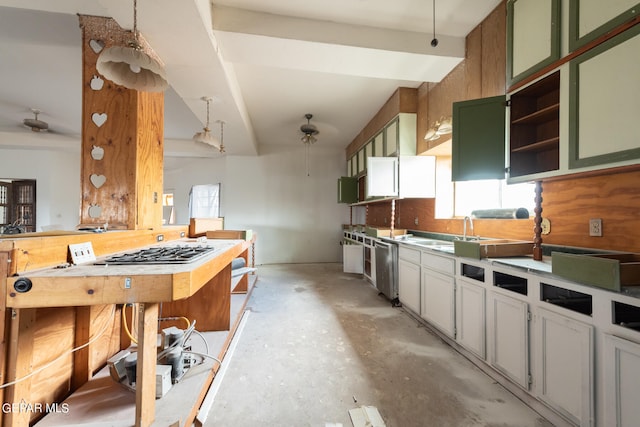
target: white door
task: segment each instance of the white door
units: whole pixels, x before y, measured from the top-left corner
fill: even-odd
[[[364,249],[363,245],[357,244],[343,244],[343,272],[348,273],[352,273],[363,274]]]
[[[366,189],[366,197],[389,197],[398,196],[399,187],[398,186],[398,159],[395,157],[368,157],[367,162]]]
[[[486,325],[485,310],[485,289],[481,286],[456,278],[457,291],[456,300],[456,323],[457,327],[456,340],[464,347],[483,359],[486,359],[486,338],[485,329]]]
[[[640,418],[640,405],[638,401],[640,394],[640,344],[608,334],[604,334],[604,393],[605,397],[604,412],[605,426],[636,427]]]
[[[420,266],[400,259],[398,265],[398,285],[399,299],[401,303],[415,313],[420,314]]]
[[[593,381],[594,371],[594,327],[539,307],[537,313],[536,322],[536,362],[535,389],[539,398],[580,426],[591,426],[594,413],[594,385]]]
[[[422,274],[422,282],[421,317],[428,321],[449,336],[455,339],[455,281],[454,277],[442,274],[423,267]]]
[[[491,322],[489,335],[490,349],[490,361],[491,365],[525,389],[529,389],[529,343],[528,320],[528,304],[521,300],[491,291],[489,299],[489,314]]]

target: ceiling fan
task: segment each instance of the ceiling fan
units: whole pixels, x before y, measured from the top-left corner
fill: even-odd
[[[300,130],[304,135],[301,139],[305,144],[315,143],[317,140],[315,137],[319,132],[314,124],[310,124],[310,119],[314,116],[308,113],[304,115],[307,120],[306,124],[301,125]]]
[[[35,118],[25,118],[22,123],[28,128],[30,128],[33,132],[37,132],[48,131],[49,127],[48,123],[44,121],[38,119],[38,115],[42,112],[38,109],[32,109],[31,110],[34,114]]]

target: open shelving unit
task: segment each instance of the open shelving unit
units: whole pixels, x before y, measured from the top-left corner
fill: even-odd
[[[511,113],[510,122],[510,175],[514,177],[550,171],[559,169],[559,149],[560,73],[558,71],[546,77],[511,95],[510,100]]]
[[[136,394],[122,385],[115,382],[110,376],[108,367],[104,367],[88,382],[66,399],[58,408],[70,408],[66,411],[52,412],[35,424],[38,427],[44,427],[66,425],[88,425],[131,426],[136,412]],[[221,366],[214,359],[206,358],[201,363],[190,368],[179,383],[174,384],[162,398],[156,400],[154,426],[183,426],[192,425],[209,388]],[[200,336],[192,335],[188,342],[194,352],[205,353],[208,346],[209,354],[226,363],[225,357],[245,313],[246,304],[258,276],[248,273],[232,279],[231,290],[237,289],[241,281],[248,280],[248,288],[246,293],[232,293],[231,298],[230,330],[224,331],[202,331]],[[203,340],[207,342],[206,347]]]

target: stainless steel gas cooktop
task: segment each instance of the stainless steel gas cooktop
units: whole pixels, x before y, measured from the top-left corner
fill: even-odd
[[[115,255],[106,258],[95,263],[97,265],[115,265],[138,264],[181,264],[193,262],[201,258],[214,251],[214,247],[210,246],[164,246],[144,249],[134,252]]]

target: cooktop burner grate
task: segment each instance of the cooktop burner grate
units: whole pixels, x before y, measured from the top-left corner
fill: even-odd
[[[164,247],[158,247],[143,249],[135,252],[120,254],[108,257],[94,264],[101,265],[110,264],[115,265],[138,264],[169,264],[188,263],[193,262],[205,256],[215,249],[210,246],[168,246]]]

